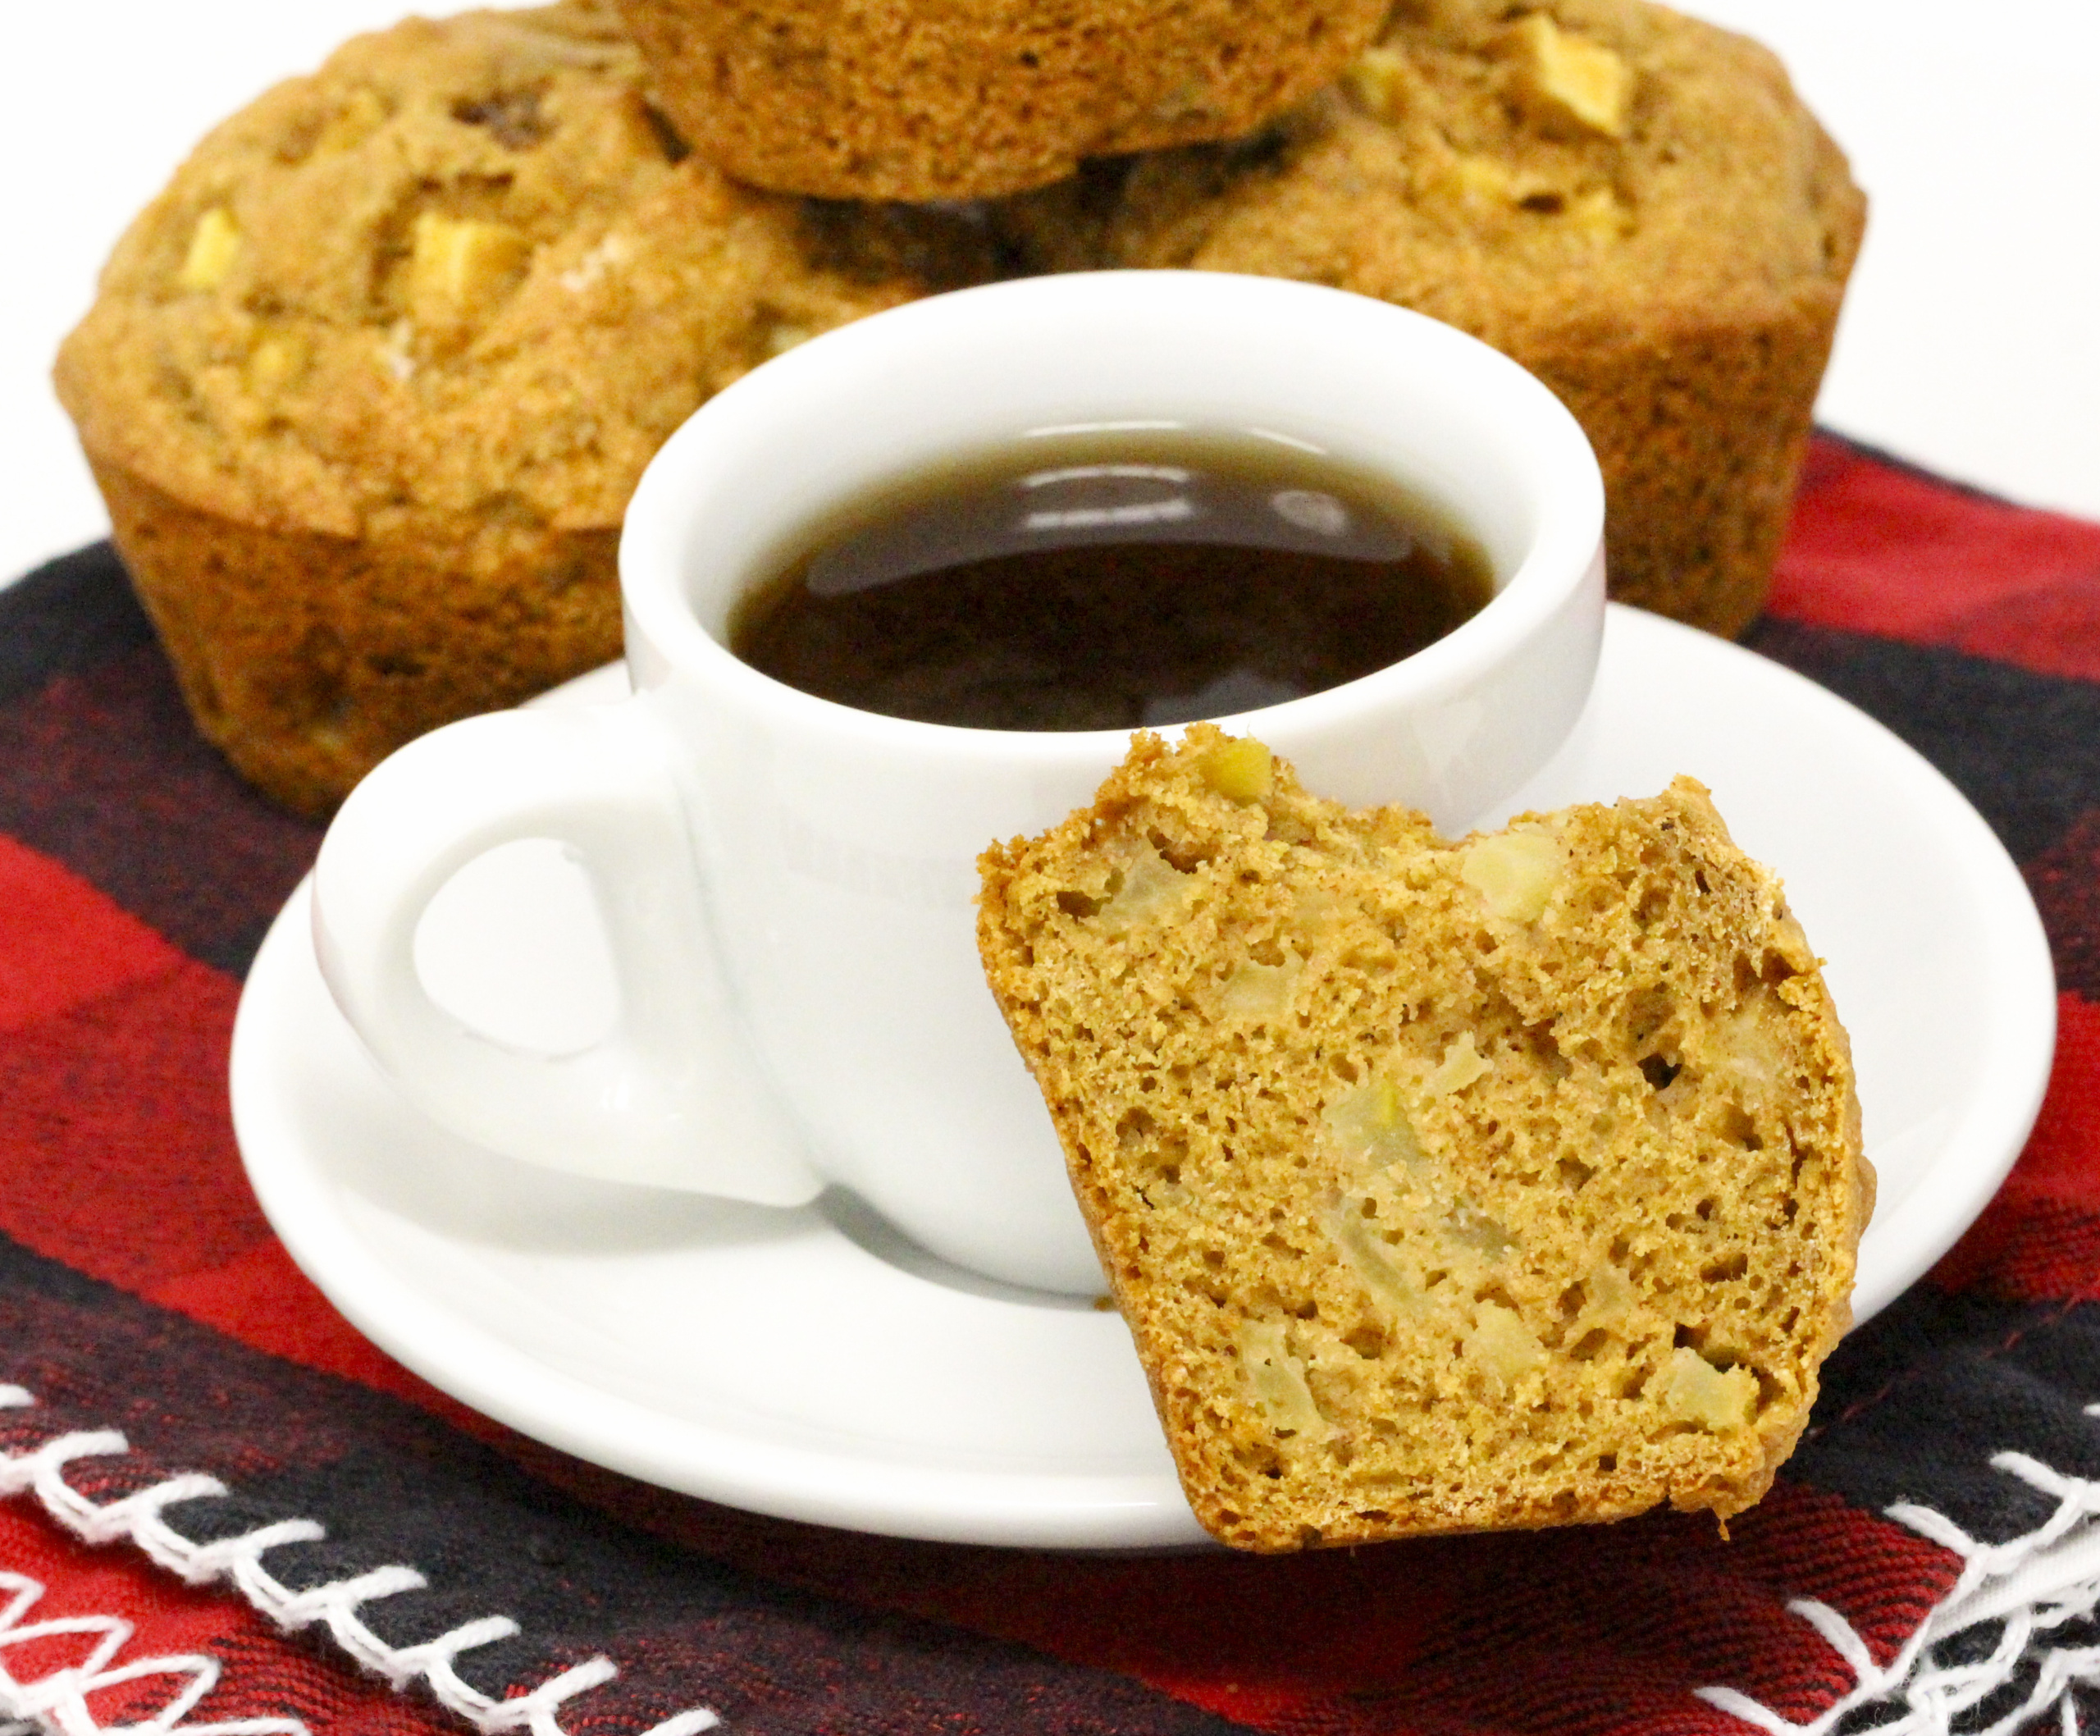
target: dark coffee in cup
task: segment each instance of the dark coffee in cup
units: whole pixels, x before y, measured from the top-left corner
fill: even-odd
[[[922,721],[991,729],[1071,730],[1164,725],[1251,710],[1336,687],[1400,660],[1445,635],[1489,601],[1493,581],[1484,552],[1447,514],[1395,482],[1271,437],[1124,428],[1034,437],[918,474],[852,503],[812,529],[739,601],[730,623],[730,649],[746,663],[801,691],[857,709]]]

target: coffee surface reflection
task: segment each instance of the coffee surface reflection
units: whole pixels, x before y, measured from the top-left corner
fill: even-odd
[[[861,710],[933,723],[1007,730],[1077,730],[1169,724],[1253,709],[1339,686],[1402,660],[1446,634],[1486,603],[1493,585],[1484,553],[1448,516],[1394,484],[1290,445],[1256,436],[1122,431],[1029,439],[907,478],[836,514],[742,599],[731,620],[730,649],[752,666],[804,692]]]

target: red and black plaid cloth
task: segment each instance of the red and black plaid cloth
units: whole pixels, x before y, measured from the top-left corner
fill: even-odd
[[[587,1736],[666,1732],[978,1733],[1740,1732],[1752,1725],[1963,1730],[2100,1716],[2099,1495],[2100,1214],[2100,526],[2004,505],[1826,439],[1815,448],[1770,614],[1750,642],[1859,702],[1937,761],[1993,823],[2025,869],[2048,924],[2061,984],[2060,1053],[2039,1127],[2002,1195],[1938,1270],[1837,1353],[1810,1432],[1772,1494],[1722,1542],[1705,1516],[1282,1558],[1082,1556],[897,1542],[756,1518],[655,1490],[564,1458],[461,1409],[360,1339],[295,1270],[257,1211],[234,1150],[223,1083],[239,982],[267,924],[312,861],[319,834],[253,797],[199,741],[106,547],[55,562],[0,596],[0,1715],[62,1729],[527,1730]]]

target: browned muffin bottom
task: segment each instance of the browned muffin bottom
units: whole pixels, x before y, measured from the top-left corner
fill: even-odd
[[[836,197],[924,200],[989,196],[1041,185],[1070,174],[1086,156],[1229,137],[1249,130],[1330,80],[1377,30],[1387,0],[912,0],[911,4],[867,6],[830,0],[618,0],[674,121],[701,153],[752,185]]]
[[[1505,831],[1445,843],[1420,815],[1395,807],[1354,811],[1308,795],[1262,746],[1198,724],[1176,748],[1144,734],[1089,807],[1044,835],[986,852],[979,931],[988,982],[1041,1088],[1197,1517],[1226,1542],[1265,1551],[1434,1533],[1618,1519],[1663,1503],[1729,1515],[1759,1499],[1807,1421],[1820,1364],[1847,1324],[1856,1245],[1872,1204],[1848,1046],[1813,954],[1774,878],[1737,849],[1701,786],[1681,778],[1658,797],[1520,817]]]
[[[1528,11],[1474,0],[1408,0],[1336,87],[1255,139],[1124,162],[1001,208],[997,218],[1043,267],[1170,266],[1289,276],[1338,286],[1418,309],[1480,336],[1538,374],[1571,408],[1596,447],[1606,484],[1608,560],[1613,595],[1720,633],[1737,633],[1762,606],[1865,209],[1841,154],[1794,94],[1778,61],[1755,43],[1639,0],[1564,0]]]
[[[322,811],[386,752],[439,722],[513,702],[619,653],[616,531],[640,471],[670,432],[715,390],[808,335],[936,288],[997,276],[999,259],[981,224],[897,207],[831,208],[742,190],[687,150],[645,95],[641,61],[608,12],[573,4],[407,23],[346,43],[315,75],[282,84],[213,131],[124,237],[103,275],[96,305],[61,350],[56,380],[108,500],[119,548],[172,656],[198,724],[246,775],[294,809]]]

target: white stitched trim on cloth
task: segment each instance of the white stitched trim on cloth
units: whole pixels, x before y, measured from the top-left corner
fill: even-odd
[[[10,1720],[0,1731],[34,1731],[40,1724],[70,1736],[94,1736],[94,1733],[129,1736],[306,1736],[305,1726],[295,1719],[271,1718],[206,1724],[185,1723],[186,1715],[215,1684],[221,1672],[218,1660],[203,1654],[170,1655],[116,1664],[115,1660],[135,1633],[131,1623],[116,1616],[84,1616],[28,1623],[24,1619],[45,1592],[43,1584],[19,1573],[0,1572],[0,1713]],[[99,1725],[86,1704],[89,1695],[122,1683],[159,1676],[187,1678],[158,1711],[144,1720],[114,1726]],[[7,1666],[7,1648],[37,1640],[71,1635],[98,1637],[84,1659],[28,1681],[19,1680]]]
[[[1874,1726],[1873,1736],[1947,1736],[1956,1717],[1975,1708],[2030,1669],[2035,1678],[2025,1701],[2006,1715],[1963,1736],[2007,1736],[2054,1710],[2064,1736],[2078,1736],[2080,1728],[2071,1688],[2100,1684],[2100,1645],[2052,1644],[2052,1636],[2066,1623],[2091,1617],[2100,1601],[2100,1482],[2066,1476],[2025,1454],[2003,1450],[1989,1460],[1990,1466],[2057,1500],[2056,1511],[2037,1529],[2000,1544],[1981,1543],[1935,1510],[1906,1501],[1888,1508],[1888,1516],[1961,1557],[1965,1565],[1955,1583],[1886,1665],[1875,1665],[1866,1642],[1838,1611],[1818,1600],[1796,1600],[1787,1607],[1815,1630],[1852,1671],[1856,1686],[1813,1721],[1795,1725],[1735,1689],[1713,1686],[1696,1691],[1707,1703],[1776,1736],[1826,1736],[1849,1714],[1868,1706],[1898,1714]],[[1940,1663],[1934,1651],[1956,1636],[1993,1622],[2003,1624],[1989,1656],[1966,1663]],[[2100,1417],[2100,1405],[2084,1414]]]
[[[325,1529],[312,1519],[289,1519],[207,1545],[191,1542],[165,1523],[162,1510],[176,1501],[227,1495],[226,1486],[210,1476],[185,1473],[105,1505],[91,1501],[64,1481],[63,1467],[74,1459],[126,1454],[129,1444],[121,1432],[106,1430],[62,1434],[19,1456],[0,1452],[0,1497],[30,1491],[57,1521],[91,1544],[129,1539],[157,1564],[194,1585],[226,1578],[279,1627],[294,1630],[322,1621],[344,1651],[399,1690],[420,1676],[439,1701],[490,1736],[520,1730],[530,1736],[567,1736],[557,1718],[564,1702],[617,1676],[615,1664],[602,1655],[564,1670],[520,1697],[495,1700],[461,1679],[453,1665],[459,1653],[520,1632],[516,1621],[500,1615],[480,1618],[419,1645],[394,1648],[379,1638],[358,1616],[359,1604],[426,1587],[426,1577],[407,1565],[390,1565],[294,1593],[263,1568],[260,1557],[269,1547],[323,1538]],[[25,1629],[16,1625],[44,1588],[20,1575],[0,1574],[0,1587],[15,1592],[0,1620],[0,1648],[40,1634],[89,1630],[105,1634],[89,1662],[35,1684],[21,1688],[0,1669],[0,1717],[37,1720],[68,1736],[307,1736],[303,1724],[285,1719],[198,1726],[179,1722],[217,1680],[218,1663],[203,1656],[159,1659],[103,1671],[133,1630],[119,1617],[80,1618]],[[193,1681],[152,1720],[103,1730],[88,1714],[84,1697],[96,1688],[141,1674],[189,1673]],[[714,1711],[697,1706],[658,1724],[644,1736],[696,1736],[721,1722]],[[0,1385],[0,1409],[30,1407],[34,1396],[18,1386]]]

